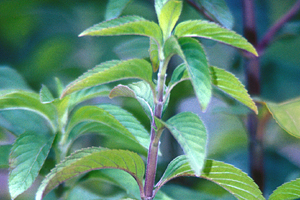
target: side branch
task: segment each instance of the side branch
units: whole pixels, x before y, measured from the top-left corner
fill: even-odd
[[[300,9],[300,0],[298,0],[291,9],[274,24],[267,32],[259,43],[256,48],[259,55],[263,53],[265,49],[270,43],[272,40],[274,36],[285,24],[287,22],[293,18],[297,13]]]
[[[193,7],[200,13],[204,15],[207,19],[214,22],[219,23],[219,22],[214,19],[206,12],[205,11],[202,7],[201,7],[193,0],[187,0],[187,3],[191,5]]]

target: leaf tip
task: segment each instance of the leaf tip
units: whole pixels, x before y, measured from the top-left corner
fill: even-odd
[[[81,33],[77,36],[80,37],[85,36],[86,35],[85,31]]]
[[[254,111],[257,116],[258,114],[258,109],[256,105],[255,108],[252,110]]]
[[[252,53],[257,57],[259,57],[258,53],[255,48]]]

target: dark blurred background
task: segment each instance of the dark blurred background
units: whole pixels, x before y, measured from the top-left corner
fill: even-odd
[[[0,68],[9,67],[17,71],[25,80],[29,87],[38,92],[44,83],[53,91],[56,76],[66,85],[84,72],[102,62],[113,59],[126,59],[134,57],[144,58],[147,54],[148,38],[127,36],[117,37],[77,37],[81,32],[91,26],[104,20],[107,1],[103,0],[88,0],[84,1],[70,0],[0,0]],[[244,124],[245,114],[249,111],[242,105],[233,110],[217,98],[213,99],[206,113],[202,112],[189,84],[184,82],[176,87],[171,97],[170,107],[167,111],[165,117],[169,117],[177,112],[186,111],[193,111],[200,115],[207,127],[209,133],[208,152],[208,157],[230,163],[248,173],[247,138]],[[262,93],[261,98],[276,102],[280,102],[300,96],[300,13],[281,29],[270,46],[266,49],[265,53],[261,58]],[[270,194],[275,188],[285,182],[300,177],[300,148],[299,139],[290,136],[277,125],[273,119],[266,126],[265,140],[266,195]],[[243,83],[245,79],[243,67],[244,62],[240,52],[230,47],[210,41],[203,40],[211,64],[233,72]],[[296,0],[255,0],[256,22],[259,40],[263,36],[270,26],[293,6]],[[139,15],[153,21],[157,21],[152,0],[133,0],[121,15]],[[180,152],[172,137],[166,133],[163,137],[162,146],[163,157],[160,161],[162,173],[167,162]],[[236,0],[226,0],[234,19],[233,29],[242,35],[242,1]],[[180,180],[183,184],[190,185],[195,189],[195,194],[205,190],[213,193],[214,189],[198,180],[192,179]],[[200,19],[205,18],[189,5],[185,3],[180,21],[190,19]],[[0,169],[0,199],[9,199],[7,188],[7,169]],[[136,107],[136,101],[120,102],[128,110],[141,117],[142,122],[145,126],[149,125],[146,118]],[[17,199],[33,199],[35,185],[32,189]],[[180,195],[175,193],[176,185],[165,186],[165,192],[171,195]],[[179,60],[175,58],[171,60],[170,73]],[[0,78],[0,89],[10,88],[8,86],[2,86]],[[134,49],[130,50],[130,45],[139,45]],[[0,138],[0,144],[5,144],[4,140]]]

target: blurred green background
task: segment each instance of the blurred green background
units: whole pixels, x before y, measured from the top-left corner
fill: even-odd
[[[66,85],[84,72],[102,62],[113,59],[126,59],[134,57],[146,57],[148,40],[142,37],[123,36],[119,37],[85,37],[79,38],[78,34],[92,25],[104,20],[107,1],[103,0],[88,0],[84,1],[72,0],[0,0],[0,70],[9,67],[19,73],[30,88],[38,92],[42,84],[47,85],[53,92],[56,76]],[[165,116],[167,117],[181,111],[193,111],[200,115],[207,127],[209,134],[208,157],[230,163],[248,173],[247,137],[244,125],[245,114],[249,111],[241,105],[231,108],[217,98],[213,99],[206,113],[202,112],[189,84],[185,82],[176,87],[171,97],[170,107],[167,111]],[[277,102],[288,100],[300,96],[300,13],[282,28],[261,58],[262,98]],[[270,194],[275,188],[287,181],[300,177],[300,140],[290,136],[277,125],[274,120],[270,120],[266,127],[265,142],[266,195]],[[244,83],[243,59],[239,51],[227,46],[203,40],[211,65],[215,65],[233,72]],[[259,40],[272,24],[291,8],[296,0],[256,0],[256,17],[258,36]],[[153,21],[157,21],[154,11],[153,0],[133,0],[121,15],[139,15]],[[194,179],[181,179],[163,189],[169,194],[178,196],[175,183],[190,186],[194,189],[194,193],[188,192],[184,195],[198,195],[204,192],[212,193],[217,189],[202,181]],[[160,160],[160,169],[162,173],[167,162],[181,152],[172,137],[167,133],[163,135],[162,148],[163,156]],[[242,35],[242,1],[232,0],[226,0],[235,21],[233,29]],[[0,75],[0,89],[7,89],[14,88],[15,80],[22,81],[12,70],[10,75]],[[117,101],[140,118],[145,126],[149,125],[146,117],[136,106],[136,101]],[[7,188],[7,178],[8,170],[0,168],[0,199],[9,199]],[[204,17],[185,2],[180,21],[188,19],[199,19]],[[14,141],[14,137],[0,130],[0,145],[7,144]],[[25,194],[17,199],[33,199],[36,184]],[[170,73],[179,60],[175,58],[171,60]],[[130,50],[130,45],[137,45],[134,49]]]

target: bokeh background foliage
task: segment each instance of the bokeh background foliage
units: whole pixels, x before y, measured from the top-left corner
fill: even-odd
[[[42,85],[47,85],[54,93],[55,77],[59,78],[65,85],[89,69],[102,62],[113,59],[126,59],[135,57],[144,58],[148,55],[148,39],[143,37],[124,36],[120,37],[76,37],[84,30],[92,25],[104,20],[106,16],[107,1],[99,0],[76,1],[72,0],[1,0],[0,8],[0,89],[23,89],[39,91]],[[188,82],[183,82],[175,88],[170,100],[170,105],[166,113],[166,117],[181,111],[190,111],[197,112],[206,124],[209,133],[208,152],[208,158],[220,160],[230,163],[248,173],[248,141],[243,121],[249,110],[235,101],[222,94],[212,100],[205,114],[202,113]],[[261,57],[262,93],[260,97],[274,102],[280,102],[295,98],[300,96],[300,13],[293,20],[287,23],[276,36],[272,43]],[[266,125],[264,138],[265,144],[266,195],[270,194],[274,189],[283,183],[300,177],[300,147],[299,140],[289,135],[276,124],[275,120],[269,120]],[[7,153],[16,137],[9,132],[14,132],[17,136],[27,130],[38,130],[37,126],[46,122],[34,114],[23,111],[0,111],[0,168],[0,199],[9,199],[7,187]],[[172,184],[166,186],[162,189],[171,196],[177,197],[194,198],[201,196],[205,199],[217,193],[224,199],[230,199],[234,198],[217,186],[206,181],[193,178],[174,179]],[[203,40],[210,64],[223,68],[232,72],[244,83],[243,59],[240,52],[230,47],[210,41]],[[287,11],[297,1],[293,0],[257,0],[255,6],[258,36],[259,40],[269,27]],[[108,195],[113,194],[117,195],[121,190],[118,186],[110,186],[108,181],[99,181],[98,176],[110,177],[114,174],[108,171],[103,174],[98,172],[88,174],[92,179],[83,178],[70,197],[79,198],[83,195],[88,195],[91,199],[95,193],[105,191]],[[152,0],[131,0],[121,15],[138,15],[153,21],[157,21]],[[164,156],[159,161],[159,173],[163,172],[168,162],[181,152],[174,140],[167,132],[163,137],[161,152]],[[233,17],[232,29],[242,35],[242,1],[230,0],[225,0]],[[116,104],[122,104],[124,108],[131,112],[140,119],[145,127],[149,127],[147,117],[134,100],[125,101],[119,99],[112,102]],[[92,135],[81,139],[78,143],[74,145],[74,149],[85,146],[98,145],[105,143],[99,136]],[[185,2],[183,9],[183,13],[179,20],[206,18]],[[33,199],[39,179],[35,186],[17,199]],[[51,167],[51,159],[40,172],[45,174]],[[179,58],[172,58],[169,74],[171,73]],[[93,102],[107,102],[108,98],[94,99]],[[188,192],[186,186],[192,187],[194,192]],[[225,98],[227,103],[220,101],[220,97]]]

